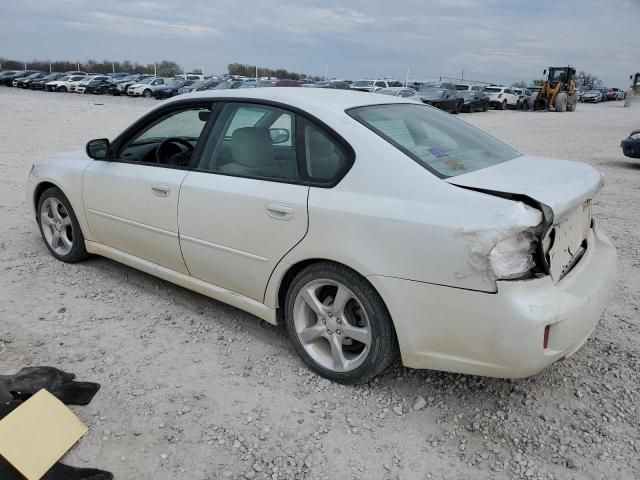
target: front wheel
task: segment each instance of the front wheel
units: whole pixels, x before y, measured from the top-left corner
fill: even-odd
[[[144,89],[143,96],[146,98],[150,98],[151,96],[151,90],[147,89],[145,91]]]
[[[285,320],[287,329],[295,349],[309,367],[325,378],[345,384],[365,383],[385,370],[397,355],[397,343],[390,315],[380,296],[368,281],[355,272],[338,264],[324,262],[311,265],[300,272],[289,287],[285,304]]]
[[[68,263],[76,263],[88,257],[85,247],[83,235],[76,216],[68,200],[59,188],[53,187],[43,192],[38,201],[38,223],[41,234],[49,251],[56,259]]]

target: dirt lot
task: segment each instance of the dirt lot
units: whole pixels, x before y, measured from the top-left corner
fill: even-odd
[[[406,369],[397,364],[369,386],[349,387],[333,384],[311,373],[298,359],[284,332],[245,313],[100,257],[74,266],[52,260],[27,212],[22,185],[33,160],[55,152],[79,149],[91,138],[113,136],[156,102],[149,100],[18,91],[0,86],[0,258],[0,373],[11,373],[25,365],[51,365],[77,373],[80,379],[100,382],[103,387],[89,406],[72,408],[89,427],[89,432],[64,460],[71,465],[100,467],[112,471],[118,479],[215,479],[220,478],[399,479],[640,479],[640,315],[640,162],[622,157],[618,143],[631,129],[640,127],[640,105],[625,110],[620,102],[578,106],[576,113],[491,112],[461,115],[466,120],[494,134],[527,153],[580,160],[591,164],[606,174],[606,186],[594,204],[594,218],[619,249],[619,285],[592,339],[575,355],[529,380],[508,381]]]

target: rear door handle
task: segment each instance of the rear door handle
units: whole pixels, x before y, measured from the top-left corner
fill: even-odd
[[[169,186],[165,184],[157,184],[155,185],[151,185],[151,190],[154,195],[162,197],[167,197],[169,194],[171,190]]]
[[[281,220],[289,220],[294,217],[295,212],[295,208],[290,205],[274,203],[270,203],[266,205],[267,214],[273,218]]]

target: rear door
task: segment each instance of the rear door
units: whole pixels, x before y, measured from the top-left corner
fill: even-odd
[[[308,226],[307,203],[309,187],[302,184],[297,158],[299,146],[295,117],[292,112],[266,105],[247,103],[227,103],[220,109],[215,123],[208,134],[196,170],[189,173],[182,184],[178,209],[180,247],[191,276],[263,302],[266,285],[273,270],[282,257],[304,237]]]

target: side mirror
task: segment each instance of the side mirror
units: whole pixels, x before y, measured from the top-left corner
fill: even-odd
[[[89,157],[96,160],[104,160],[109,158],[110,148],[110,144],[108,139],[104,138],[100,139],[96,139],[89,141],[86,145],[86,152]]]
[[[269,130],[270,136],[273,144],[279,144],[287,142],[290,138],[290,134],[288,130],[283,128],[273,128]]]

